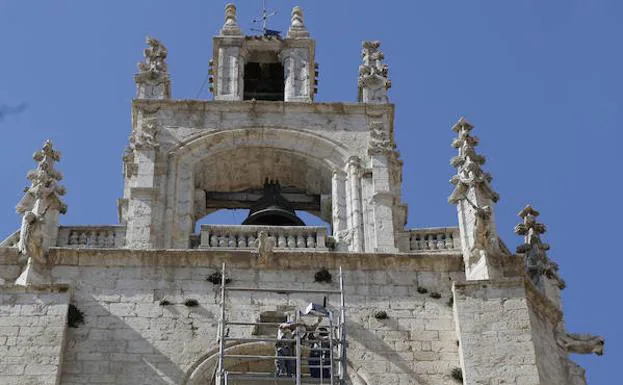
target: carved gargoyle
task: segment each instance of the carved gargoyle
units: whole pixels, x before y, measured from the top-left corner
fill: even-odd
[[[591,354],[593,353],[600,356],[603,355],[605,341],[602,336],[594,336],[586,334],[581,334],[565,333],[558,336],[558,343],[563,349],[569,353],[587,354]]]

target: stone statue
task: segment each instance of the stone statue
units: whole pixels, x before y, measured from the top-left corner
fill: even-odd
[[[594,336],[586,334],[580,334],[566,333],[558,336],[558,343],[563,349],[569,353],[587,354],[591,354],[593,353],[600,356],[603,355],[605,341],[603,337],[599,336]]]
[[[268,264],[273,254],[273,250],[275,246],[275,240],[271,237],[270,237],[266,231],[260,231],[257,238],[254,242],[254,246],[258,251],[258,264]]]
[[[26,211],[23,216],[20,231],[20,239],[17,246],[19,253],[23,259],[33,258],[35,262],[42,264],[46,264],[45,251],[43,247],[43,239],[41,222],[43,221],[43,218],[32,211]]]
[[[473,244],[471,248],[471,252],[470,261],[473,263],[478,261],[481,257],[483,253],[493,250],[497,244],[494,242],[493,235],[491,228],[491,217],[492,211],[490,206],[479,207],[473,206],[476,213],[475,218],[476,222],[473,231]]]
[[[148,46],[144,51],[145,61],[138,63],[138,68],[141,73],[148,73],[154,77],[162,74],[166,74],[167,70],[167,65],[165,61],[168,54],[166,47],[157,39],[147,36],[146,41]]]
[[[54,169],[54,162],[60,161],[60,153],[53,149],[52,143],[48,139],[42,149],[33,155],[33,159],[38,162],[36,169],[29,172],[27,177],[31,182],[31,186],[25,189],[25,195],[16,207],[17,213],[22,215],[19,241],[17,247],[22,259],[27,261],[27,266],[16,282],[16,284],[27,285],[38,282],[43,268],[47,263],[47,249],[55,244],[58,227],[58,214],[65,214],[67,207],[59,197],[65,194],[65,188],[57,183],[63,178],[60,173]]]

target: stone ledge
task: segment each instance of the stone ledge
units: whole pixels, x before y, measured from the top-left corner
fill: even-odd
[[[0,293],[6,294],[7,293],[30,293],[34,292],[39,293],[69,293],[72,285],[66,284],[49,284],[37,285],[23,286],[7,283],[0,285]]]
[[[507,288],[511,287],[518,288],[523,287],[529,304],[532,306],[532,309],[544,315],[554,326],[558,324],[563,316],[562,312],[557,308],[555,304],[538,291],[530,279],[525,276],[517,276],[519,277],[505,278],[494,280],[485,280],[471,281],[455,282],[454,287],[458,290],[464,293],[482,288]]]
[[[224,262],[231,267],[265,269],[337,268],[341,266],[346,269],[357,270],[383,270],[391,268],[398,269],[444,272],[449,271],[463,271],[463,261],[460,253],[443,253],[393,254],[361,253],[341,253],[325,251],[285,251],[275,250],[271,259],[265,264],[259,264],[256,251],[247,250],[139,250],[117,249],[85,249],[51,248],[50,259],[53,265],[100,266],[218,266]]]
[[[353,113],[365,113],[390,111],[393,115],[394,105],[390,103],[384,104],[348,103],[338,102],[317,102],[309,103],[274,101],[240,101],[208,100],[178,99],[166,100],[134,99],[132,105],[134,109],[161,107],[172,107],[194,111],[201,110],[210,110],[244,112],[282,112],[287,110],[298,111],[321,112],[327,112],[340,114]]]

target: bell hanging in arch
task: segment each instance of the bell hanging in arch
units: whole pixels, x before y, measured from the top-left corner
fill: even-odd
[[[296,214],[292,206],[281,194],[281,188],[279,182],[265,179],[263,196],[254,204],[250,210],[249,215],[241,225],[283,226],[304,226],[305,224]]]

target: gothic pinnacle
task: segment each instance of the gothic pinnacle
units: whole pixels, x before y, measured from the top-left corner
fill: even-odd
[[[465,195],[470,187],[477,188],[483,192],[491,201],[496,202],[499,200],[499,196],[489,185],[493,178],[490,174],[482,170],[481,167],[486,161],[485,157],[477,153],[475,148],[479,143],[479,139],[470,133],[474,126],[469,123],[465,118],[461,117],[457,123],[452,127],[452,131],[456,132],[457,136],[452,142],[452,146],[458,150],[458,155],[451,159],[450,164],[457,169],[457,174],[450,179],[450,183],[456,186],[454,191],[448,199],[449,203],[456,204],[460,199],[465,199]]]
[[[513,228],[515,233],[524,237],[524,243],[517,247],[517,253],[525,255],[526,270],[533,283],[538,287],[542,287],[542,277],[544,276],[555,281],[559,288],[563,289],[565,285],[564,281],[559,277],[558,272],[559,267],[556,263],[549,259],[546,252],[551,248],[547,243],[542,242],[541,237],[546,231],[546,227],[544,224],[537,222],[537,217],[541,214],[530,205],[528,205],[517,214],[522,218],[522,222]]]

